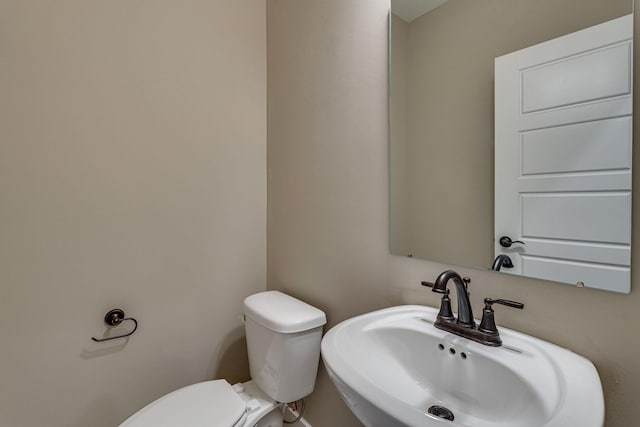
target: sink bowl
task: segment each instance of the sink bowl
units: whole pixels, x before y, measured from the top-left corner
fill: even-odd
[[[604,401],[600,380],[594,365],[582,356],[547,342],[501,327],[502,347],[488,347],[433,327],[438,310],[423,306],[400,306],[372,312],[345,321],[332,328],[323,338],[321,350],[325,367],[345,402],[364,425],[372,427],[416,426],[521,427],[604,427]]]

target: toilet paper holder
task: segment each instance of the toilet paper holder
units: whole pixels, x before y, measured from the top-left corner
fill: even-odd
[[[104,338],[100,338],[91,337],[92,340],[96,342],[103,342],[121,338],[125,338],[130,336],[137,330],[138,324],[137,320],[132,317],[125,317],[124,311],[120,309],[112,309],[106,313],[104,318],[104,322],[107,326],[112,327],[120,325],[123,321],[132,321],[134,325],[133,329],[128,333],[116,336]]]

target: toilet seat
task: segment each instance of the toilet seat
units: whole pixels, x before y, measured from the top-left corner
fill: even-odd
[[[224,380],[213,380],[190,385],[177,390],[160,398],[141,409],[125,421],[119,427],[174,427],[178,426],[191,427],[242,427],[247,419],[247,402]]]

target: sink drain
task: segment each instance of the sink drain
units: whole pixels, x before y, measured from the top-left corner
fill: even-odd
[[[437,405],[432,405],[434,406],[429,407],[427,411],[428,413],[436,416],[440,418],[452,421],[454,420],[454,413],[445,407]]]

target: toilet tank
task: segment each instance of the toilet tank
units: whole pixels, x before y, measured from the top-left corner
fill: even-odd
[[[324,312],[304,302],[278,291],[266,291],[247,297],[244,302],[245,326],[250,369],[252,379],[264,393],[276,401],[286,403],[296,401],[310,394],[314,389],[319,359],[322,334],[322,326],[327,322]]]

